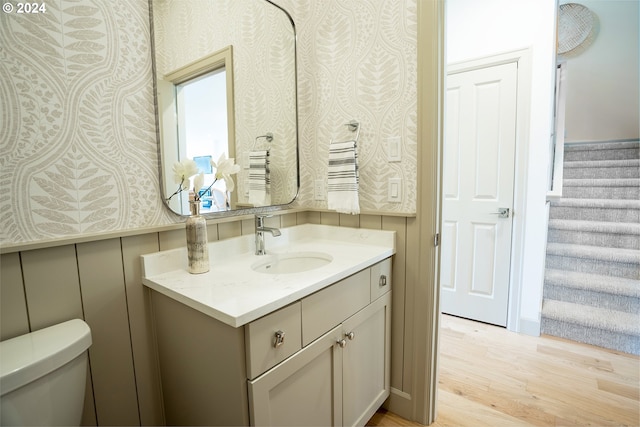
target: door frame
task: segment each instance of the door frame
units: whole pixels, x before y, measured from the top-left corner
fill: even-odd
[[[507,314],[507,329],[516,332],[528,332],[527,325],[521,325],[520,318],[522,293],[523,251],[526,218],[521,214],[525,212],[527,198],[528,165],[527,156],[529,151],[530,135],[531,82],[532,48],[521,49],[464,61],[447,64],[445,75],[455,74],[509,63],[517,63],[516,125],[514,171],[513,220],[510,258],[509,291]]]

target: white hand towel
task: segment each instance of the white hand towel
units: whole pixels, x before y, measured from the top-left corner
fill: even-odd
[[[249,163],[250,167],[249,174],[249,202],[255,206],[263,206],[271,204],[270,195],[270,182],[269,159],[269,150],[262,150],[258,151],[251,151],[249,155]]]
[[[358,190],[358,183],[359,183],[357,162],[356,141],[346,141],[342,142],[331,143],[329,151],[328,178],[327,186],[328,208],[341,213],[355,214],[360,214]]]

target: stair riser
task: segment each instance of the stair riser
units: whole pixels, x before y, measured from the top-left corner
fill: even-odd
[[[561,256],[548,254],[546,258],[546,268],[580,272],[585,273],[621,277],[640,280],[640,265],[633,263],[622,263],[570,257]]]
[[[640,197],[640,187],[600,187],[578,186],[565,186],[563,188],[563,197],[566,198],[591,199],[619,199],[638,200]]]
[[[544,288],[544,299],[550,299],[578,304],[632,313],[636,313],[640,312],[640,298],[613,294],[596,292],[583,289],[571,288],[545,283]]]
[[[552,205],[550,209],[550,219],[566,219],[592,221],[618,222],[633,223],[638,223],[640,220],[640,210],[636,209],[622,209],[600,208],[571,207],[563,206],[554,206]]]
[[[614,160],[639,159],[639,153],[638,148],[626,148],[628,149],[608,150],[582,150],[576,151],[568,150],[564,152],[564,161],[577,161],[600,160]]]
[[[541,325],[541,333],[560,337],[602,347],[613,349],[627,353],[640,355],[640,339],[636,336],[616,333],[568,323],[553,319],[547,319],[543,315]]]
[[[640,249],[640,236],[636,235],[601,233],[597,232],[579,231],[555,229],[549,229],[548,238],[548,242],[596,246],[601,247],[636,249]]]
[[[604,178],[615,179],[636,178],[640,178],[640,168],[636,166],[632,167],[586,167],[574,168],[568,167],[565,166],[563,174],[564,178],[573,179],[597,179]]]

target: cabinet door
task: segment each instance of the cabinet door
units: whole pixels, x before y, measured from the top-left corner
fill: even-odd
[[[342,350],[336,342],[342,337],[342,327],[338,326],[291,357],[249,383],[249,400],[251,424],[257,426],[342,426]]]
[[[389,292],[344,322],[343,326],[344,336],[347,342],[343,349],[343,426],[364,426],[388,396],[390,391],[390,346],[391,292]]]

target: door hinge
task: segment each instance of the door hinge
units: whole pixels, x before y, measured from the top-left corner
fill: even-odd
[[[437,247],[439,246],[440,240],[440,234],[438,233],[436,233],[434,237],[434,246]]]

